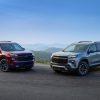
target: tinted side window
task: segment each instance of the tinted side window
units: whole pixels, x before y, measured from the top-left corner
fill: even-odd
[[[95,44],[97,45],[97,48],[99,52],[100,50],[100,43]]]
[[[95,51],[97,51],[96,46],[95,44],[92,44],[89,49],[89,51],[97,52]]]

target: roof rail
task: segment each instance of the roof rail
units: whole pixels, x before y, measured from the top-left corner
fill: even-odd
[[[100,41],[95,41],[95,43],[100,43]]]
[[[83,43],[84,42],[88,43],[89,42],[93,42],[91,41],[80,41],[77,43]]]
[[[1,42],[12,42],[10,41],[0,41]]]

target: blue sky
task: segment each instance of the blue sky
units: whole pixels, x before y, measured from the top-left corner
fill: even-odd
[[[0,40],[10,40],[15,41],[20,43],[35,44],[35,43],[52,44],[59,43],[66,44],[82,40],[89,40],[96,41],[100,41],[100,0],[0,0]]]

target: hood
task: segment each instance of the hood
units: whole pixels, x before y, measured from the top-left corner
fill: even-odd
[[[52,56],[67,56],[74,55],[78,55],[82,53],[69,52],[65,52],[61,51],[59,52],[53,53]]]
[[[9,53],[16,54],[32,54],[32,52],[30,51],[25,51],[27,50],[23,51],[12,51]]]

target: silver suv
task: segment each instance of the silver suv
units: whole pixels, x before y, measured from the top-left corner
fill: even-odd
[[[58,52],[52,54],[51,59],[51,68],[56,72],[60,72],[68,70],[73,70],[77,71],[78,74],[82,76],[86,75],[91,67],[96,66],[100,64],[100,42],[85,41],[81,41],[77,43],[74,43],[70,45],[62,51]]]

